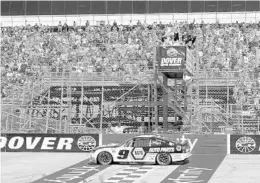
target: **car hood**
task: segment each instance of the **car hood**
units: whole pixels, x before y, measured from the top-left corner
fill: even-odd
[[[114,148],[119,147],[119,144],[106,144],[108,145],[103,145],[95,148],[94,150],[97,150],[107,148]]]

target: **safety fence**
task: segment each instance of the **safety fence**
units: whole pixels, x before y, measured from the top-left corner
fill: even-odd
[[[130,75],[125,72],[110,74],[94,72],[90,73],[64,72],[54,72],[50,73],[37,82],[21,87],[19,91],[2,99],[1,122],[1,132],[48,133],[154,133],[155,116],[154,85],[152,72],[148,71],[138,75]],[[239,78],[239,72],[217,72],[211,74],[212,76],[208,78],[194,78],[193,84],[188,85],[188,91],[185,91],[181,88],[174,90],[182,84],[181,80],[169,80],[168,87],[172,91],[169,95],[169,101],[179,97],[179,105],[183,107],[182,93],[187,92],[189,96],[188,99],[188,112],[190,112],[190,123],[182,126],[179,120],[179,117],[171,106],[168,107],[168,126],[166,130],[162,128],[163,118],[163,89],[158,82],[157,95],[159,133],[177,133],[181,132],[214,133],[239,133],[237,134],[259,133],[259,127],[260,121],[259,116],[260,108],[258,91],[248,94],[246,98],[238,95],[236,91],[236,82],[235,78]],[[218,76],[229,76],[222,79]],[[232,77],[234,82],[230,82]],[[250,89],[254,92],[254,87]],[[176,95],[172,94],[177,91]]]
[[[2,123],[1,127],[3,132],[18,132],[22,131],[29,132],[52,133],[75,133],[98,132],[101,125],[107,127],[109,122],[114,124],[119,122],[127,121],[131,123],[137,118],[138,114],[127,114],[127,109],[131,110],[135,108],[119,107],[118,106],[124,105],[123,101],[136,101],[137,103],[142,101],[147,103],[147,95],[149,76],[148,72],[142,75],[131,77],[127,74],[116,73],[109,76],[102,73],[65,73],[50,73],[50,75],[45,75],[40,81],[21,87],[19,91],[2,99]],[[104,120],[104,124],[100,125],[101,119]],[[133,113],[139,113],[137,110]]]

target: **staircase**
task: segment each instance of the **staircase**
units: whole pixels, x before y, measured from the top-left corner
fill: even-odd
[[[242,111],[242,110],[239,105],[230,106],[232,109],[228,112],[223,108],[219,105],[217,104],[213,101],[206,103],[200,103],[200,107],[199,111],[200,119],[204,125],[205,126],[207,126],[208,132],[220,133],[224,133],[225,129],[232,129],[232,132],[237,133],[256,133],[256,131],[258,131],[260,123],[260,119],[259,115],[256,110],[252,110]]]
[[[241,133],[254,134],[258,131],[260,131],[260,117],[258,109],[258,106],[255,106],[255,108],[250,110],[250,109],[245,111],[241,109],[233,109],[233,119],[237,120],[236,121],[233,126],[233,131],[237,133]]]
[[[190,119],[188,113],[184,111],[184,99],[182,95],[179,91],[173,91],[176,90],[176,89],[168,87],[165,87],[160,79],[158,77],[159,84],[161,85],[162,89],[166,91],[168,94],[168,106],[172,108],[176,113],[178,115],[182,117],[184,124],[190,124]],[[177,92],[177,97],[176,95]],[[179,92],[179,96],[178,94]]]
[[[216,104],[213,100],[206,100],[208,101],[199,102],[198,106],[193,115],[193,120],[197,121],[202,124],[203,131],[213,133],[223,133],[223,129],[224,129],[230,126],[230,117],[227,113],[225,109],[223,109],[220,105]]]
[[[41,79],[38,79],[33,82],[25,84],[24,86],[20,86],[19,88],[15,87],[14,92],[6,97],[1,99],[2,104],[1,105],[2,110],[1,113],[3,120],[1,120],[1,124],[5,126],[0,129],[9,132],[25,132],[27,133],[31,131],[41,132],[41,134],[44,130],[43,125],[47,119],[43,118],[35,118],[25,113],[27,112],[29,108],[31,103],[33,102],[36,97],[40,96],[49,89],[48,83],[44,83]],[[40,129],[41,127],[42,125],[42,129]]]
[[[16,91],[16,92],[2,99],[2,103],[4,104],[8,104],[21,105],[27,105],[36,97],[42,95],[42,93],[46,92],[49,88],[48,84],[39,80],[38,80],[33,83],[30,83],[20,87],[20,91]]]

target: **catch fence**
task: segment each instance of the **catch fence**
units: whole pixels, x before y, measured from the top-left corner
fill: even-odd
[[[243,96],[241,92],[237,89],[239,77],[243,76],[243,73],[237,72],[213,72],[208,75],[204,72],[198,72],[194,74],[193,82],[187,84],[187,91],[180,89],[176,90],[173,88],[183,81],[177,80],[170,80],[168,85],[168,89],[180,93],[187,92],[188,97],[188,107],[187,114],[189,121],[180,127],[179,115],[174,110],[173,106],[168,106],[168,122],[167,129],[163,129],[163,89],[158,82],[157,95],[157,102],[155,102],[154,93],[154,73],[148,70],[138,75],[130,75],[125,72],[116,72],[108,75],[107,72],[84,72],[80,73],[74,72],[51,72],[46,75],[36,82],[21,87],[20,91],[2,99],[1,122],[1,132],[48,133],[155,133],[155,128],[156,120],[158,120],[159,128],[158,133],[177,133],[181,132],[196,133],[259,133],[260,117],[259,92],[259,88],[255,83],[260,82],[252,76],[255,74],[250,74],[251,86],[248,90],[247,96]],[[176,96],[180,97],[183,95],[174,95],[170,92],[168,100],[173,100]],[[158,104],[158,119],[156,118],[154,105]],[[180,102],[180,106],[185,105]]]

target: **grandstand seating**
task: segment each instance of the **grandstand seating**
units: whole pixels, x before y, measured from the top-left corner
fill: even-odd
[[[190,47],[193,54],[197,56],[195,82],[199,82],[199,99],[214,99],[213,103],[202,102],[199,106],[203,108],[206,104],[206,110],[202,114],[214,113],[214,118],[206,117],[205,124],[208,128],[211,124],[206,120],[215,120],[216,131],[220,132],[220,126],[226,125],[226,120],[234,126],[234,130],[239,129],[233,124],[239,124],[245,127],[249,131],[254,131],[259,123],[259,118],[251,119],[237,117],[244,109],[230,111],[226,105],[239,105],[243,103],[252,105],[253,101],[259,105],[260,83],[260,24],[255,23],[249,24],[242,23],[230,24],[192,24],[179,23],[172,25],[164,25],[148,26],[144,24],[131,26],[106,25],[74,28],[60,32],[54,31],[43,25],[11,27],[2,27],[1,50],[1,68],[2,72],[1,95],[5,104],[28,105],[37,101],[37,97],[44,96],[52,87],[66,85],[67,79],[71,82],[77,83],[94,81],[98,85],[106,84],[111,86],[127,83],[127,76],[135,76],[137,80],[151,75],[152,70],[153,50],[153,39],[152,34],[156,31],[157,45],[186,45]],[[24,114],[24,118],[32,118],[29,114]],[[106,79],[102,80],[101,72]],[[53,124],[59,123],[53,119]],[[48,86],[43,84],[49,82]]]

